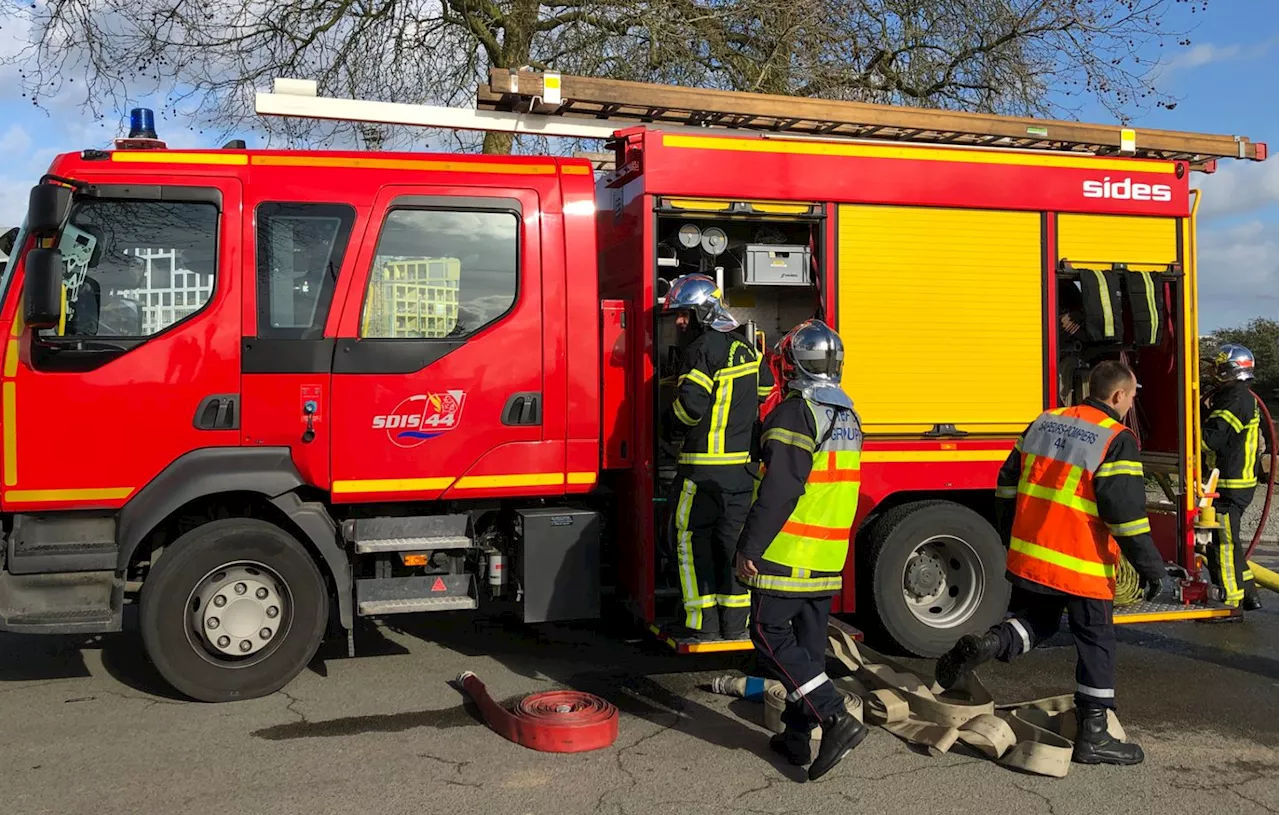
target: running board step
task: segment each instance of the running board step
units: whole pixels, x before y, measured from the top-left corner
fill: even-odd
[[[360,616],[378,616],[394,614],[477,609],[479,604],[477,587],[474,576],[469,574],[448,574],[389,578],[356,579],[356,599],[357,611]]]
[[[113,515],[71,514],[40,516],[21,514],[14,516],[13,530],[8,539],[7,566],[9,572],[16,575],[43,574],[113,570],[117,568],[119,551],[116,541],[116,522]]]
[[[1163,599],[1152,601],[1145,601],[1127,606],[1116,606],[1113,612],[1113,621],[1115,625],[1185,621],[1226,620],[1242,617],[1241,609],[1227,606],[1219,602],[1211,601],[1204,604],[1192,604],[1188,605]]]
[[[354,545],[355,552],[361,554],[406,551],[431,551],[473,548],[474,543],[469,530],[469,515],[449,515],[352,519],[343,523],[344,538]]]
[[[116,632],[122,629],[123,581],[112,571],[25,575],[15,575],[6,571],[0,573],[0,631],[35,634],[75,634]]]

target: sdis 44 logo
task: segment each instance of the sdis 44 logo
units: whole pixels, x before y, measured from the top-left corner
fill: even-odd
[[[403,400],[389,413],[373,416],[372,429],[383,429],[392,443],[403,448],[413,448],[430,439],[456,428],[460,422],[466,395],[464,390],[449,390],[441,392],[413,395]]]

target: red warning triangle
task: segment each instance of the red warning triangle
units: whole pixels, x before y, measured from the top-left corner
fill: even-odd
[[[447,587],[441,577],[436,577],[436,578],[431,588],[432,592],[446,591]]]

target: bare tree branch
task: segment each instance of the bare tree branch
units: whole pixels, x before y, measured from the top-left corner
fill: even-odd
[[[252,94],[280,76],[316,79],[321,93],[398,102],[467,105],[490,67],[552,69],[568,73],[706,87],[1030,115],[1073,116],[1073,103],[1092,97],[1123,122],[1135,113],[1177,102],[1156,87],[1152,54],[1191,44],[1186,32],[1170,22],[1172,10],[1203,11],[1207,3],[1176,0],[838,0],[413,0],[51,0],[33,5],[0,4],[0,30],[25,32],[26,45],[0,63],[17,69],[22,92],[38,107],[75,99],[97,117],[116,115],[144,98],[162,93],[161,115],[220,136],[253,131],[271,143],[399,147],[434,143],[502,153],[546,141],[515,140],[508,134],[462,134],[359,124],[256,117]]]

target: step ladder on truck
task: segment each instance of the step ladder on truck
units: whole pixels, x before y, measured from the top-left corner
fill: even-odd
[[[1162,554],[1189,574],[1180,598],[1117,613],[1119,622],[1231,616],[1198,587],[1199,415],[1194,171],[1212,171],[1218,159],[1266,160],[1266,147],[1246,139],[659,86],[531,72],[494,71],[475,111],[318,97],[314,83],[283,79],[256,100],[260,114],[546,135],[598,141],[602,152],[583,158],[416,153],[166,148],[143,109],[114,148],[59,155],[35,187],[0,288],[0,329],[7,338],[2,386],[4,563],[0,573],[0,630],[33,634],[120,631],[125,605],[137,604],[142,639],[159,672],[180,692],[208,702],[258,697],[285,686],[312,658],[327,631],[352,637],[357,617],[506,607],[528,623],[589,619],[621,611],[681,652],[748,649],[750,642],[681,642],[682,601],[668,526],[673,461],[657,442],[656,419],[672,397],[670,372],[679,344],[659,305],[672,278],[699,269],[718,278],[749,339],[766,351],[793,325],[815,314],[837,327],[847,346],[846,382],[867,432],[854,546],[832,611],[907,652],[931,657],[1004,614],[1004,550],[992,523],[995,474],[1028,420],[1059,401],[1058,291],[1088,274],[1150,297],[1117,294],[1106,349],[1137,366],[1144,387],[1132,422],[1142,437],[1144,465],[1166,493],[1149,511]]]

